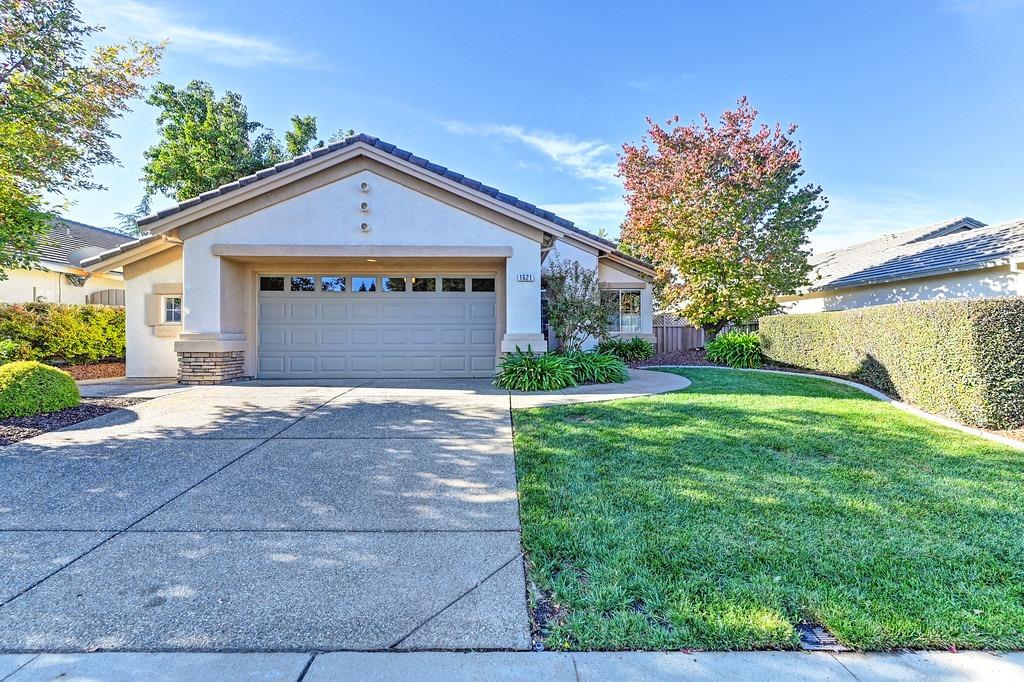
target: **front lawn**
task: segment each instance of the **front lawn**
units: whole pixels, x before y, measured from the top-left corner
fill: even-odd
[[[686,391],[640,399],[518,411],[514,415],[524,543],[531,582],[539,589],[547,648],[602,649],[717,649],[796,648],[795,624],[803,620],[825,624],[843,643],[860,649],[923,648],[1024,648],[1024,453],[902,413],[853,389],[820,379],[713,369],[677,370],[694,382]]]

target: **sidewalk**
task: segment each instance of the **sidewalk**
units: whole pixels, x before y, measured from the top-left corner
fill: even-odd
[[[146,680],[152,682],[175,680],[262,680],[268,682],[321,682],[329,680],[524,681],[584,682],[602,680],[645,680],[816,681],[946,680],[1024,682],[1024,653],[994,654],[988,652],[872,654],[839,654],[790,652],[626,653],[459,653],[437,652],[390,653],[340,652],[323,654],[293,653],[125,653],[59,654],[0,654],[0,680],[14,682],[45,680]]]

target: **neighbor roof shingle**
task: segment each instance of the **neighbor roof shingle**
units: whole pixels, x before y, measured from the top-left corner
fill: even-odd
[[[39,260],[68,265],[78,265],[69,261],[69,254],[78,249],[86,247],[97,247],[105,251],[132,240],[130,236],[91,226],[71,220],[61,218],[55,220],[47,236],[39,241]]]
[[[908,279],[946,272],[968,270],[983,265],[1004,262],[1011,257],[1024,254],[1024,219],[988,226],[974,219],[965,217],[879,238],[843,249],[822,254],[811,259],[818,279],[812,279],[811,290],[831,290]]]

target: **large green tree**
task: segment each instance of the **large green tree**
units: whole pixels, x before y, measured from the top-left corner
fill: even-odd
[[[820,187],[802,182],[801,150],[792,137],[797,127],[756,125],[758,112],[743,97],[735,109],[724,112],[717,127],[703,115],[699,124],[681,126],[675,117],[666,129],[649,120],[649,136],[640,145],[625,144],[619,172],[624,179],[628,211],[621,241],[622,248],[651,261],[657,267],[657,291],[661,305],[714,333],[731,322],[746,322],[777,310],[776,296],[792,293],[808,280],[808,234],[817,226],[827,203]]]
[[[84,24],[72,0],[0,0],[0,280],[6,277],[5,270],[37,266],[39,244],[68,191],[101,188],[93,179],[93,167],[117,162],[108,142],[116,136],[110,123],[123,115],[132,99],[142,94],[142,80],[156,72],[162,47],[138,42],[97,47],[89,56],[82,42],[101,29]]]
[[[313,116],[293,116],[283,145],[269,128],[249,118],[248,111],[239,94],[229,91],[219,98],[209,83],[195,80],[182,88],[158,82],[147,102],[160,110],[157,119],[160,141],[146,151],[143,178],[147,198],[161,193],[180,201],[190,198],[325,144],[317,138],[317,119]]]

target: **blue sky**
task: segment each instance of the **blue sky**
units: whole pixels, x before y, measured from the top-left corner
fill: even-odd
[[[873,2],[478,3],[302,2],[256,4],[249,1],[79,0],[85,20],[108,27],[102,40],[171,39],[158,79],[180,85],[194,78],[241,93],[252,117],[282,133],[292,113],[317,114],[322,134],[345,127],[374,135],[570,218],[586,229],[604,228],[616,236],[624,213],[621,184],[613,174],[621,143],[642,138],[647,115],[661,122],[676,113],[687,123],[704,111],[715,116],[746,94],[768,122],[798,123],[808,180],[822,185],[831,205],[811,244],[822,250],[962,214],[992,223],[1024,216],[1024,0],[976,0]],[[96,176],[109,190],[76,194],[67,216],[100,226],[113,225],[115,212],[130,210],[141,196],[142,151],[155,142],[155,110],[139,102],[115,127],[122,137],[113,146],[124,167],[99,169]]]

